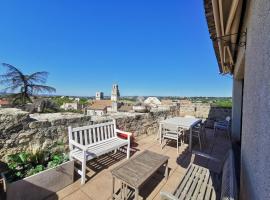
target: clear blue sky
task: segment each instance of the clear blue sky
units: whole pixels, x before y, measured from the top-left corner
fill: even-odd
[[[183,96],[231,96],[232,79],[228,76],[222,76],[218,74],[218,68],[208,31],[204,14],[203,0],[191,0],[187,1],[175,0],[82,0],[31,0],[0,0],[0,7],[0,63],[5,62],[13,65],[28,73],[45,70],[50,73],[47,84],[53,86],[57,89],[57,94],[72,95],[82,95],[93,96],[97,90],[105,91],[105,95],[110,95],[111,87],[114,82],[119,84],[121,95],[159,95],[164,96],[168,95]]]

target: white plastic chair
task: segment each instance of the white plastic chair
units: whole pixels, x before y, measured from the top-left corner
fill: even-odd
[[[183,136],[183,129],[178,127],[174,125],[168,124],[163,124],[162,129],[163,127],[162,134],[162,143],[161,141],[162,149],[167,143],[167,141],[163,147],[163,142],[165,139],[174,140],[176,141],[177,145],[177,153],[179,153],[179,138],[180,140],[180,144],[181,142],[181,136]]]

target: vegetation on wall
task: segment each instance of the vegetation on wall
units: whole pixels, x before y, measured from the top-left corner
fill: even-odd
[[[217,100],[211,104],[214,106],[225,108],[232,108],[232,100],[230,99],[226,99],[228,100],[220,99],[222,100]]]
[[[7,162],[9,170],[7,174],[7,180],[10,182],[16,181],[22,179],[40,172],[57,166],[69,160],[68,156],[69,155],[64,152],[64,145],[62,143],[58,143],[54,146],[58,150],[54,153],[53,153],[49,151],[39,151],[34,153],[32,152],[22,152],[10,155],[7,158]]]

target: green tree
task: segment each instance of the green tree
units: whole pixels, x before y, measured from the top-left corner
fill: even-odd
[[[7,70],[5,74],[1,75],[0,76],[0,84],[6,85],[5,92],[18,92],[14,94],[12,94],[13,103],[17,104],[24,105],[28,102],[32,102],[30,97],[35,94],[42,92],[50,92],[48,93],[56,92],[56,89],[52,87],[42,84],[45,84],[47,79],[48,74],[49,73],[44,71],[40,72],[36,72],[32,74],[28,75],[25,74],[17,68],[11,65],[6,63],[2,63],[3,67]]]

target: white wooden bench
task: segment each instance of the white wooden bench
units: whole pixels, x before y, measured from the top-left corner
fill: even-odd
[[[127,146],[127,158],[131,157],[130,156],[130,138],[132,134],[128,132],[123,131],[116,129],[116,123],[114,119],[113,121],[109,122],[75,128],[69,127],[68,128],[69,137],[70,159],[75,159],[82,163],[82,169],[78,171],[81,176],[81,184],[84,184],[86,179],[86,162],[100,156],[125,146]],[[117,133],[125,134],[127,135],[127,139],[118,138]]]
[[[218,199],[223,200],[237,200],[238,198],[236,180],[234,165],[234,160],[233,151],[229,150],[224,163],[223,166],[221,181],[221,191],[219,187],[217,188],[215,183],[220,186],[219,182],[218,174],[215,173],[204,167],[193,164],[190,165],[186,173],[179,183],[176,188],[172,193],[162,192],[160,194],[162,200],[177,200],[181,199],[208,200],[214,200]],[[198,154],[198,155],[206,157],[209,159],[213,159],[218,162],[218,160],[204,154]]]

